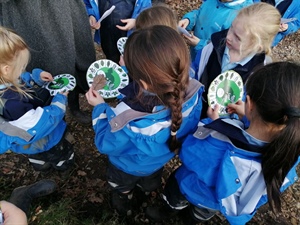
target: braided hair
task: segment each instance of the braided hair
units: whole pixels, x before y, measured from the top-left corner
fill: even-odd
[[[189,75],[188,75],[190,63],[188,49],[182,37],[173,29],[169,27],[161,25],[156,25],[148,28],[135,31],[128,39],[125,46],[124,59],[129,75],[140,87],[140,95],[143,88],[142,80],[147,84],[147,90],[155,94],[164,106],[170,109],[171,115],[171,133],[169,143],[170,151],[177,151],[181,145],[177,139],[176,134],[182,122],[182,106],[189,80]]]

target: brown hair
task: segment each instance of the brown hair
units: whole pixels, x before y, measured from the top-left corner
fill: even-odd
[[[173,29],[167,26],[157,25],[148,28],[135,31],[127,40],[124,53],[124,58],[128,71],[129,76],[141,87],[143,87],[141,80],[145,82],[148,86],[148,91],[156,94],[157,96],[166,107],[170,108],[171,114],[171,130],[172,134],[170,138],[169,146],[171,151],[179,150],[180,144],[176,137],[176,133],[182,122],[182,106],[189,79],[189,73],[190,62],[188,49],[182,37]]]
[[[158,4],[145,10],[140,13],[136,20],[136,29],[140,29],[149,27],[155,25],[163,25],[168,26],[176,30],[177,30],[177,15],[167,6],[169,5],[162,4]]]

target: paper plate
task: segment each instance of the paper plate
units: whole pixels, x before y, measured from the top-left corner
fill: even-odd
[[[76,81],[75,77],[69,74],[61,74],[53,77],[53,81],[49,82],[45,85],[45,88],[49,90],[50,94],[51,95],[53,96],[57,94],[58,93],[63,92],[70,91],[74,89],[76,85]]]
[[[98,75],[104,75],[106,79],[106,83],[104,87],[104,88],[99,90],[100,95],[104,98],[113,98],[119,95],[120,94],[118,90],[125,87],[129,82],[129,78],[125,71],[117,64],[110,60],[102,59],[91,64],[87,71],[87,77],[86,75],[88,85],[91,87],[93,82],[94,77]]]
[[[226,110],[227,105],[230,103],[234,103],[238,101],[240,99],[242,99],[244,86],[243,83],[241,76],[236,72],[232,70],[229,70],[217,76],[212,82],[209,87],[208,92],[208,103],[213,109],[216,104],[220,105],[219,111],[219,115],[224,115],[228,114]]]
[[[122,37],[118,39],[117,44],[118,49],[121,55],[125,54],[124,53],[124,50],[127,39],[127,37]]]

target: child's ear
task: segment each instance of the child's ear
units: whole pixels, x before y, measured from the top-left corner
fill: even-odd
[[[140,79],[140,81],[143,87],[143,89],[148,90],[148,84],[144,81]]]
[[[10,66],[6,64],[1,64],[0,67],[1,74],[5,76],[5,75],[9,74]]]
[[[252,100],[248,94],[246,97],[246,99],[245,104],[250,111],[252,111],[254,107],[253,101]]]

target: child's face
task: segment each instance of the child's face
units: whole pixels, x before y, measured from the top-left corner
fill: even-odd
[[[237,52],[242,55],[245,56],[251,52],[251,44],[249,36],[247,35],[243,26],[243,21],[235,19],[232,24],[227,34],[226,39],[226,45],[229,49],[229,50]]]

